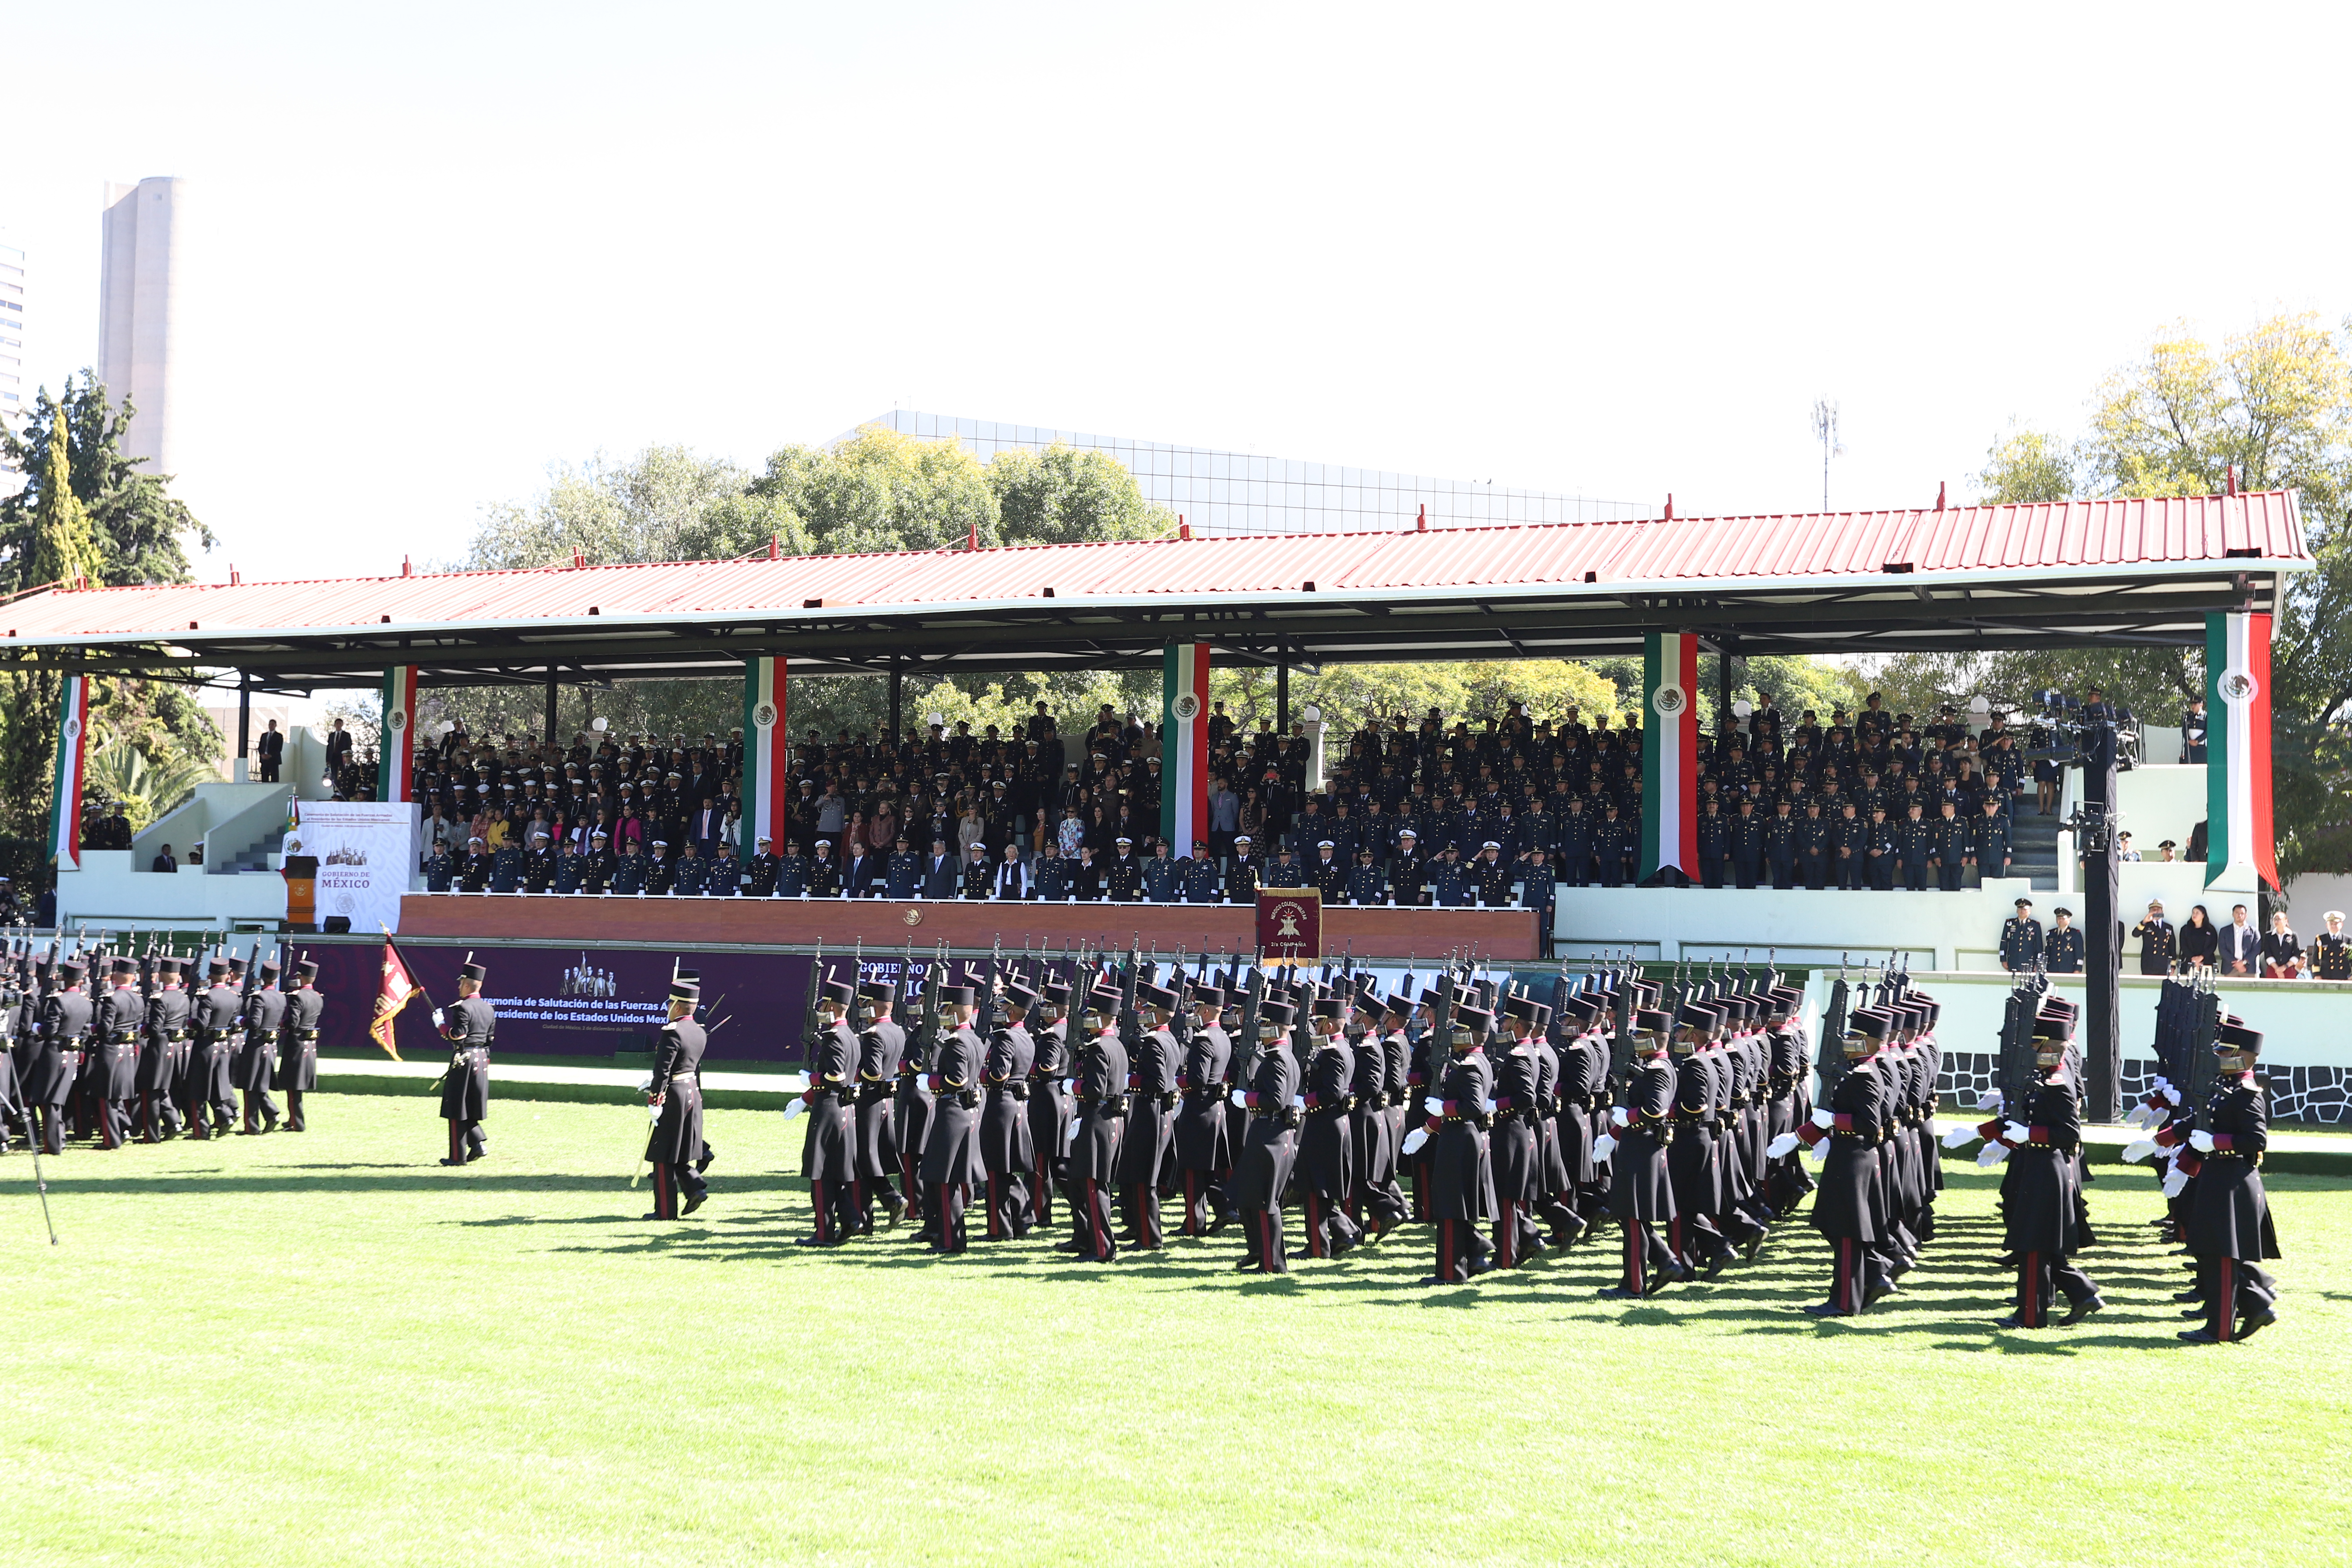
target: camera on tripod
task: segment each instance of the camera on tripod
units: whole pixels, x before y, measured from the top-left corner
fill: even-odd
[[[2053,752],[2061,766],[2076,765],[2090,762],[2095,742],[2105,733],[2113,733],[2117,769],[2127,772],[2139,763],[2140,724],[2126,705],[2106,700],[2101,688],[2090,687],[2088,700],[2079,701],[2059,689],[2043,689],[2032,694],[2041,711],[2030,725],[2034,749]]]

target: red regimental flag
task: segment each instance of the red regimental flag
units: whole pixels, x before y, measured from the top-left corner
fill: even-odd
[[[383,949],[380,994],[376,1001],[369,1031],[372,1037],[396,1061],[401,1060],[393,1034],[396,1016],[419,990],[395,950],[388,941]]]

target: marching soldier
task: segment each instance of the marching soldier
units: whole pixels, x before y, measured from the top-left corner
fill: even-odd
[[[2078,1226],[2081,1198],[2076,1162],[2082,1142],[2077,1086],[2065,1067],[2066,1041],[2073,1030],[2067,1019],[2046,1017],[2037,1020],[2034,1032],[2038,1082],[2015,1117],[1992,1135],[2010,1151],[2012,1171],[2001,1192],[2007,1251],[2020,1260],[2015,1310],[1996,1325],[2007,1329],[2043,1328],[2055,1291],[2063,1290],[2071,1305],[2061,1324],[2070,1324],[2105,1307],[2095,1283],[2071,1259],[2087,1239]]]
[[[1676,1136],[1668,1152],[1668,1173],[1673,1185],[1675,1213],[1669,1228],[1669,1246],[1678,1260],[1694,1271],[1703,1265],[1710,1277],[1730,1259],[1731,1248],[1714,1218],[1725,1209],[1725,1176],[1717,1136],[1720,1100],[1712,1063],[1701,1058],[1699,1047],[1716,1028],[1722,1016],[1713,1005],[1695,1002],[1683,1006],[1670,1049],[1677,1071],[1673,1119]]]
[[[1145,1013],[1146,1028],[1130,1060],[1127,1086],[1129,1101],[1127,1127],[1121,1141],[1118,1167],[1121,1194],[1129,1219],[1125,1238],[1140,1250],[1157,1250],[1164,1245],[1159,1187],[1161,1170],[1171,1152],[1181,1054],[1170,1026],[1179,1003],[1175,991],[1146,983],[1136,987],[1137,1004]]]
[[[94,1015],[94,1001],[81,991],[86,967],[79,958],[68,958],[54,965],[55,988],[40,998],[33,1035],[33,1046],[24,1090],[28,1114],[38,1113],[42,1148],[52,1156],[62,1153],[65,1139],[66,1109],[81,1068],[83,1048]]]
[[[280,1119],[279,1109],[268,1092],[277,1069],[276,1047],[287,1004],[286,994],[274,985],[280,970],[273,959],[258,964],[259,985],[245,996],[241,1020],[246,1034],[235,1065],[236,1082],[242,1098],[244,1136],[274,1131]],[[266,1126],[256,1124],[266,1117]]]
[[[1610,1163],[1609,1209],[1623,1229],[1625,1245],[1623,1281],[1599,1293],[1610,1299],[1641,1299],[1672,1279],[1692,1278],[1654,1227],[1673,1222],[1676,1213],[1666,1158],[1675,1137],[1675,1070],[1668,1060],[1671,1019],[1663,1010],[1643,1009],[1633,1014],[1634,1059],[1622,1100],[1611,1113],[1610,1130],[1594,1140],[1593,1157]]]
[[[1353,1188],[1350,1110],[1355,1064],[1342,1032],[1347,1002],[1339,994],[1317,998],[1310,1005],[1311,1048],[1302,1073],[1305,1101],[1298,1155],[1309,1258],[1343,1257],[1360,1238],[1360,1230],[1345,1211]]]
[[[285,1131],[291,1132],[306,1131],[304,1097],[316,1088],[318,1042],[325,999],[314,987],[320,963],[306,957],[298,962],[289,975],[281,1019],[278,1047],[278,1085],[287,1095]]]
[[[233,1036],[240,1013],[240,996],[229,983],[232,964],[226,960],[216,956],[208,962],[206,991],[191,1004],[194,1037],[181,1097],[191,1137],[199,1141],[227,1134],[235,1120],[233,1072]]]
[[[2276,1321],[2277,1286],[2261,1263],[2281,1256],[2260,1172],[2267,1138],[2266,1097],[2252,1070],[2263,1041],[2260,1032],[2224,1021],[2214,1047],[2222,1080],[2188,1140],[2200,1160],[2193,1180],[2187,1247],[2197,1262],[2205,1326],[2179,1333],[2185,1342],[2211,1343],[2246,1337]]]
[[[980,1149],[987,1183],[988,1204],[986,1233],[989,1239],[1023,1238],[1030,1229],[1030,1202],[1026,1184],[1037,1165],[1026,1105],[1037,1047],[1024,1023],[1037,994],[1018,978],[1003,982],[1001,999],[1006,1021],[991,1034],[980,1075],[985,1095],[979,1129]]]
[[[180,1132],[183,1124],[174,1088],[185,1076],[189,1045],[190,998],[184,987],[182,961],[167,955],[158,963],[157,988],[148,1000],[145,1016],[145,1047],[140,1058],[135,1086],[138,1098],[138,1136],[142,1142],[152,1143]]]
[[[2000,933],[2000,957],[2003,969],[2012,972],[2032,972],[2044,962],[2046,938],[2041,922],[2032,915],[2033,901],[2029,898],[2021,897],[2015,900],[2015,914],[2004,923]]]
[[[1350,1051],[1349,1161],[1353,1184],[1349,1200],[1349,1219],[1362,1226],[1369,1211],[1371,1240],[1382,1239],[1405,1215],[1405,1204],[1396,1179],[1396,1144],[1388,1081],[1389,1050],[1381,1027],[1383,1005],[1369,989],[1355,1003],[1368,1014],[1366,1029],[1355,1039]],[[1410,1013],[1410,1004],[1392,996],[1386,1004],[1390,1016],[1400,1019]],[[1398,1042],[1398,1070],[1401,1079],[1409,1044]]]
[[[855,1168],[852,1200],[861,1235],[872,1232],[872,1205],[878,1199],[887,1213],[886,1228],[895,1227],[907,1212],[907,1200],[892,1188],[891,1181],[899,1174],[901,1161],[896,1132],[895,1092],[905,1055],[906,1033],[891,1015],[895,993],[888,982],[866,982],[858,986],[857,1004],[860,1025],[854,1106]]]
[[[1045,1226],[1052,1222],[1052,1194],[1066,1179],[1066,1155],[1074,1112],[1064,1082],[1074,1071],[1067,1039],[1070,1023],[1067,1014],[1069,983],[1049,973],[1042,980],[1030,1018],[1038,1026],[1032,1034],[1034,1047],[1026,1107],[1035,1175],[1032,1194],[1032,1224]]]
[[[1507,1268],[1521,1266],[1527,1259],[1523,1242],[1534,1234],[1528,1215],[1541,1197],[1542,1142],[1537,1130],[1541,1115],[1540,1063],[1528,1036],[1534,1016],[1534,1003],[1515,995],[1505,1002],[1507,1032],[1495,1066],[1494,1127],[1489,1138],[1495,1191],[1495,1267]]]
[[[1465,1282],[1478,1268],[1476,1226],[1497,1211],[1487,1131],[1491,1125],[1492,1068],[1481,1047],[1492,1026],[1492,1015],[1476,1005],[1458,1004],[1452,1008],[1451,1051],[1432,1114],[1438,1127],[1433,1142],[1431,1215],[1437,1227],[1435,1272],[1421,1283],[1437,1285]]]
[[[845,1018],[855,994],[849,984],[824,979],[819,975],[817,1034],[808,1046],[809,1084],[799,1103],[810,1116],[803,1144],[802,1175],[810,1182],[814,1218],[814,1234],[799,1239],[798,1245],[829,1247],[844,1244],[857,1225],[851,1192],[855,1170],[851,1111],[845,1100],[858,1047]],[[788,1106],[787,1116],[799,1113]]]
[[[1057,1249],[1075,1253],[1080,1261],[1108,1263],[1118,1253],[1108,1187],[1116,1179],[1128,1108],[1129,1059],[1116,1026],[1122,1000],[1118,991],[1097,987],[1087,995],[1087,1040],[1076,1049],[1076,1112],[1068,1160],[1074,1236]]]
[[[1178,1076],[1181,1099],[1173,1127],[1175,1155],[1181,1176],[1184,1213],[1179,1235],[1196,1237],[1214,1234],[1227,1222],[1227,1199],[1222,1177],[1232,1163],[1226,1100],[1233,1052],[1232,1042],[1221,1026],[1224,994],[1217,985],[1205,984],[1193,986],[1190,999],[1197,1016]]]
[[[1891,1030],[1891,1017],[1872,1008],[1856,1010],[1842,1044],[1850,1066],[1832,1091],[1830,1103],[1814,1110],[1803,1127],[1776,1142],[1767,1152],[1785,1155],[1800,1142],[1810,1147],[1826,1138],[1830,1142],[1811,1215],[1811,1223],[1832,1245],[1835,1254],[1830,1300],[1802,1308],[1814,1316],[1846,1316],[1857,1313],[1892,1288],[1878,1260],[1885,1205],[1874,1191],[1881,1163],[1878,1146],[1885,1142],[1884,1110],[1892,1100],[1873,1059]]]
[[[446,1010],[435,1010],[435,1027],[454,1046],[451,1063],[442,1080],[440,1114],[448,1125],[449,1153],[439,1163],[456,1167],[483,1157],[488,1144],[481,1124],[486,1116],[489,1088],[489,1052],[495,1037],[496,1012],[488,999],[478,994],[487,969],[469,959],[461,965],[457,983],[457,997]]]
[[[935,1228],[934,1249],[940,1254],[961,1254],[968,1245],[964,1215],[971,1189],[985,1174],[976,1130],[984,1047],[971,1026],[977,1011],[975,986],[966,984],[941,987],[942,1029],[929,1080],[935,1101],[922,1156],[921,1174],[930,1222]]]
[[[705,1027],[693,1017],[698,1003],[699,983],[681,977],[672,982],[667,1001],[667,1020],[656,1038],[652,1080],[646,1096],[656,1116],[644,1158],[653,1166],[655,1210],[643,1218],[667,1221],[693,1214],[707,1199],[708,1188],[696,1165],[704,1145],[704,1111],[698,1070],[708,1040]]]
[[[1251,1113],[1234,1173],[1235,1201],[1249,1232],[1248,1251],[1236,1269],[1286,1274],[1287,1259],[1283,1229],[1282,1204],[1297,1159],[1300,1072],[1287,1037],[1297,1014],[1293,1005],[1268,998],[1259,1005],[1259,1052],[1249,1089],[1234,1090],[1235,1099]]]
[[[136,964],[127,956],[111,960],[110,986],[95,1000],[90,1037],[89,1107],[96,1119],[96,1137],[101,1148],[119,1149],[128,1138],[131,1127],[130,1102],[135,1095],[140,1041],[146,1004],[135,988]]]

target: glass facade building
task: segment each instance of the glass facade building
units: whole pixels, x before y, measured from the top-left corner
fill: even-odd
[[[1364,468],[897,409],[865,422],[924,440],[958,439],[984,461],[1011,447],[1042,450],[1056,445],[1107,454],[1129,469],[1149,500],[1181,516],[1196,534],[1389,531],[1412,528],[1423,514],[1431,527],[1621,521],[1652,517],[1655,509],[1643,503],[1617,502]]]

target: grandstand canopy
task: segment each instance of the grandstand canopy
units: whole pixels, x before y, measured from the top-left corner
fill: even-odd
[[[1648,631],[1685,630],[1744,654],[1886,652],[2196,642],[2211,610],[2275,607],[2287,574],[2313,565],[2293,492],[1849,512],[1143,541],[1035,547],[602,565],[347,579],[39,591],[0,605],[0,664],[120,674],[235,668],[269,689],[375,684],[386,666],[413,665],[434,686],[729,675],[753,654],[787,656],[794,674],[950,673],[1145,666],[1168,641],[1207,641],[1225,662],[1328,662],[1580,656],[1638,652]]]

